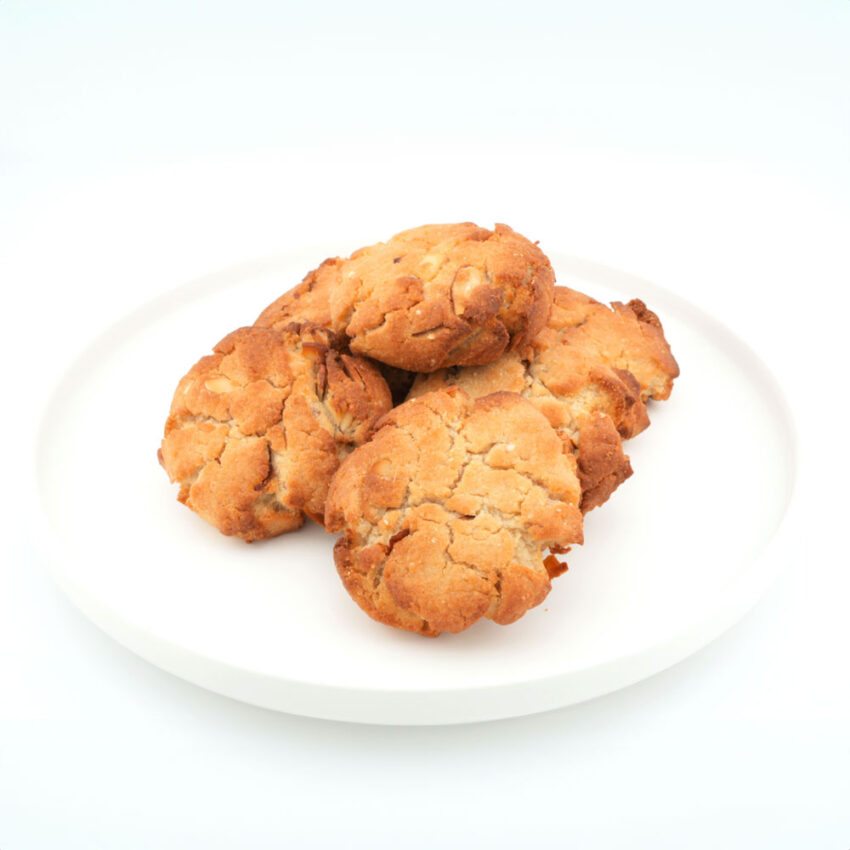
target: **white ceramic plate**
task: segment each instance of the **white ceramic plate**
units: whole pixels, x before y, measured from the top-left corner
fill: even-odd
[[[793,487],[795,456],[792,421],[776,381],[753,352],[719,323],[677,297],[637,278],[570,257],[552,255],[559,280],[606,301],[640,296],[659,314],[683,372],[669,401],[651,406],[652,427],[627,445],[635,472],[606,505],[586,517],[585,544],[570,553],[568,573],[557,580],[546,602],[509,628],[482,621],[465,633],[428,639],[373,623],[347,596],[332,565],[333,538],[315,525],[270,541],[250,545],[223,537],[179,503],[155,457],[173,388],[189,366],[232,328],[252,322],[261,309],[331,251],[306,251],[259,261],[203,278],[151,302],[114,324],[71,363],[46,407],[36,444],[37,484],[43,524],[38,535],[57,580],[83,612],[117,640],[155,664],[203,687],[258,705],[308,716],[384,724],[443,724],[517,716],[574,703],[636,682],[688,656],[725,630],[756,601],[780,567]]]

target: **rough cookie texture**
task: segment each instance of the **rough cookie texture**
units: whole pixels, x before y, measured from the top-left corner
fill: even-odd
[[[343,463],[330,486],[325,517],[329,532],[345,531],[335,547],[336,567],[349,593],[375,620],[433,637],[443,631],[459,632],[484,616],[502,624],[512,623],[544,599],[550,589],[550,577],[563,569],[553,556],[543,557],[545,547],[560,552],[565,546],[582,541],[582,518],[579,510],[580,488],[571,456],[563,452],[561,441],[539,410],[516,394],[500,392],[474,401],[459,388],[449,388],[406,402],[381,419],[371,440],[354,451]]]
[[[338,339],[327,329],[305,324],[292,324],[282,331],[269,328],[241,328],[228,335],[181,380],[175,393],[158,457],[172,481],[180,484],[178,499],[224,533],[250,541],[269,537],[301,527],[305,514],[321,524],[329,484],[343,457],[366,439],[375,421],[392,407],[388,387],[373,363],[341,352]]]
[[[282,295],[266,308],[255,321],[256,326],[281,329],[293,322],[305,322],[331,328],[330,297],[332,288],[339,279],[339,269],[343,261],[338,258],[331,258],[326,260],[316,269],[308,273],[300,284]]]
[[[679,372],[657,316],[638,300],[608,306],[567,287],[556,287],[551,313],[546,326],[529,345],[485,366],[449,369],[416,378],[410,398],[455,384],[475,398],[499,391],[515,391],[532,401],[561,435],[567,448],[575,454],[582,486],[582,510],[588,510],[603,503],[632,472],[628,457],[623,452],[621,440],[633,437],[650,424],[645,403],[649,398],[666,399]]]
[[[563,371],[574,362],[579,369],[582,363],[594,360],[620,372],[627,372],[631,377],[623,376],[626,381],[638,387],[641,401],[667,399],[680,370],[667,342],[658,316],[639,299],[633,299],[627,303],[616,302],[606,305],[584,294],[566,287],[557,287],[548,325],[534,342],[535,359],[540,369],[546,367]],[[625,439],[633,436],[649,424],[644,412],[635,416],[636,422],[630,427],[628,415],[617,425]],[[565,362],[563,353],[555,353],[559,344],[572,350]]]
[[[293,322],[304,322],[316,324],[327,328],[331,328],[330,307],[330,296],[332,287],[339,278],[338,271],[343,261],[337,258],[332,258],[324,261],[320,267],[310,272],[299,285],[281,296],[264,310],[255,322],[255,326],[282,328]],[[412,385],[415,373],[376,361],[379,368],[390,389],[394,404],[398,404],[404,401]]]
[[[349,337],[351,351],[408,371],[433,371],[444,366],[488,363],[505,351],[528,342],[544,325],[551,306],[554,274],[547,258],[537,246],[505,225],[497,225],[493,231],[465,223],[425,226],[399,233],[387,242],[360,249],[346,259],[331,258],[307,276],[301,284],[272,303],[257,320],[257,325],[279,327],[292,318],[317,322]]]

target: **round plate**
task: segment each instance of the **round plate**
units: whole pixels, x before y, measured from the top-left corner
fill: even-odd
[[[789,410],[774,378],[753,352],[721,324],[681,299],[642,280],[572,257],[551,255],[559,281],[606,301],[641,297],[659,314],[682,371],[669,402],[651,405],[652,427],[627,445],[635,473],[585,524],[585,544],[569,553],[569,567],[544,603],[508,628],[481,621],[465,633],[428,639],[378,624],[364,615],[343,589],[333,566],[333,538],[316,525],[252,546],[221,535],[179,503],[155,457],[173,390],[183,373],[233,327],[251,323],[263,308],[330,252],[309,251],[257,261],[194,281],[141,307],[116,323],[72,362],[47,405],[36,440],[37,488],[43,513],[38,534],[56,579],[85,614],[125,646],[168,671],[217,692],[264,707],[316,717],[384,724],[443,724],[518,716],[563,706],[631,684],[678,661],[718,636],[755,602],[781,565],[794,477],[794,436]],[[759,498],[740,499],[741,490]]]

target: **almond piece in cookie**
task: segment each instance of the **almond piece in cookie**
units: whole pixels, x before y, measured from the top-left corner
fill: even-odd
[[[334,333],[313,325],[293,324],[282,330],[267,328],[241,328],[228,335],[181,380],[175,393],[158,457],[172,482],[180,483],[178,499],[225,534],[251,541],[271,537],[301,527],[305,514],[321,524],[329,484],[340,463],[352,448],[365,440],[374,422],[392,407],[388,386],[372,363],[345,353]]]
[[[458,385],[474,398],[498,391],[515,391],[531,401],[560,433],[567,449],[576,455],[582,490],[582,508],[584,512],[605,502],[612,492],[632,473],[630,463],[622,448],[621,439],[633,438],[650,424],[645,403],[648,399],[667,399],[679,370],[657,317],[639,300],[607,306],[567,287],[555,287],[554,303],[546,326],[529,345],[484,366],[449,369],[417,377],[409,398],[449,386]]]
[[[371,440],[354,451],[343,463],[333,480],[326,505],[326,527],[333,532],[344,531],[334,550],[337,569],[349,593],[368,614],[380,622],[430,636],[464,630],[482,617],[503,624],[512,623],[545,598],[559,567],[554,558],[544,559],[544,550],[550,547],[557,551],[582,540],[581,492],[572,457],[563,452],[560,438],[534,406],[514,393],[497,393],[475,401],[455,387],[406,402],[381,419]]]

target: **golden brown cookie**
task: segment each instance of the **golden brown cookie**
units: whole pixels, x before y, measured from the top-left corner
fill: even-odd
[[[505,225],[497,224],[493,232],[470,223],[424,226],[399,233],[388,241],[357,250],[348,259],[330,258],[265,309],[254,324],[278,328],[293,320],[314,322],[348,336],[351,350],[407,372],[429,372],[446,366],[490,363],[506,351],[526,343],[543,327],[551,306],[554,275],[548,259],[536,245]]]
[[[258,317],[257,325],[279,327],[293,319],[314,321],[349,337],[351,351],[408,371],[433,371],[444,366],[488,363],[504,352],[527,342],[544,326],[551,305],[554,274],[547,258],[537,246],[505,225],[497,225],[493,231],[465,223],[425,226],[399,233],[387,242],[360,249],[346,259],[328,259],[297,287],[279,298]]]
[[[534,341],[535,359],[538,369],[553,369],[563,374],[571,371],[574,362],[579,370],[583,363],[595,361],[621,373],[626,381],[639,391],[640,401],[668,399],[675,379],[679,374],[679,367],[665,338],[660,320],[640,299],[633,299],[627,303],[613,302],[610,306],[597,301],[584,294],[566,287],[557,287],[551,313],[546,327]],[[625,438],[633,436],[649,424],[644,414],[630,419],[627,410],[618,422],[618,429]]]
[[[546,326],[528,347],[507,354],[494,363],[482,366],[449,369],[416,378],[410,398],[455,384],[475,398],[499,391],[515,391],[532,401],[558,431],[570,451],[575,452],[583,491],[582,509],[586,511],[603,503],[632,472],[628,457],[624,454],[620,440],[634,436],[649,425],[645,401],[650,398],[666,399],[679,372],[657,316],[640,301],[605,305],[567,287],[556,287],[552,310]]]
[[[336,567],[349,593],[372,618],[393,626],[433,636],[443,631],[459,632],[484,616],[501,624],[512,623],[544,599],[550,589],[550,576],[561,572],[555,557],[542,555],[547,546],[557,551],[582,540],[582,519],[578,506],[581,492],[571,455],[563,453],[561,440],[536,407],[514,393],[498,393],[473,401],[459,388],[450,388],[406,402],[381,419],[371,440],[354,451],[343,463],[330,486],[325,517],[329,532],[345,531],[335,547]]]
[[[307,515],[321,524],[328,486],[344,455],[366,439],[374,422],[391,408],[390,391],[375,365],[342,352],[339,341],[330,331],[313,325],[293,324],[282,331],[270,328],[242,328],[228,335],[181,380],[175,393],[158,457],[172,481],[180,484],[178,499],[224,533],[250,541],[269,537],[299,528]]]

